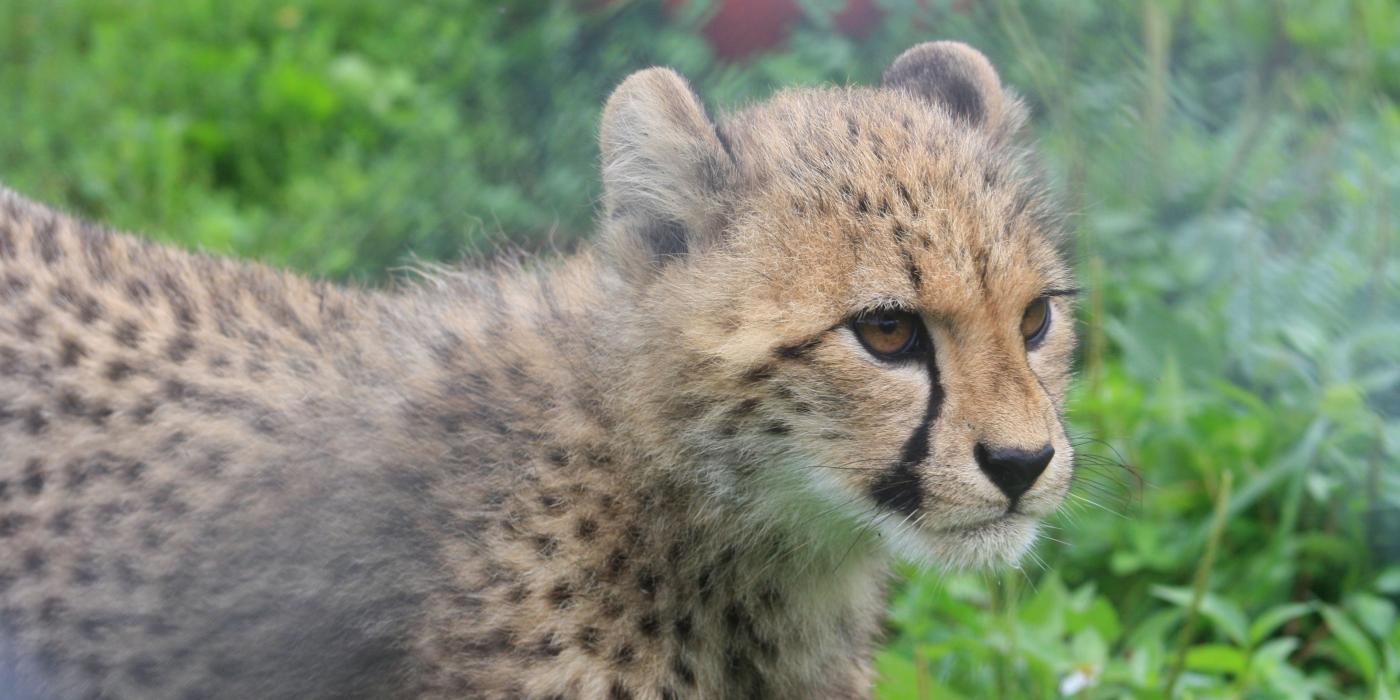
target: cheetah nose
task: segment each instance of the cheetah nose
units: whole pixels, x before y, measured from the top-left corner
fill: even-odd
[[[980,468],[987,476],[1013,503],[1033,485],[1051,461],[1055,453],[1053,447],[1048,444],[1034,451],[1015,448],[989,447],[979,442],[974,449],[974,456]]]

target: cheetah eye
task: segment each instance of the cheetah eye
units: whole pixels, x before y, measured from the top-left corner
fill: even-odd
[[[917,316],[909,312],[893,310],[881,310],[860,314],[851,321],[851,328],[864,347],[873,355],[882,360],[897,360],[904,359],[921,350],[921,325]]]
[[[1040,297],[1030,303],[1024,313],[1020,325],[1020,329],[1028,349],[1034,349],[1043,341],[1050,324],[1051,308],[1047,298]]]

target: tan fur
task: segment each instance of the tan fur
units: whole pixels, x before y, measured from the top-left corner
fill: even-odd
[[[1056,248],[1056,220],[1010,137],[1024,111],[979,54],[958,44],[917,47],[890,68],[889,88],[794,89],[712,124],[682,79],[661,68],[631,76],[608,101],[602,136],[605,209],[599,248],[562,261],[427,274],[423,280],[383,293],[340,289],[249,265],[168,250],[84,224],[0,191],[0,697],[865,698],[891,553],[942,566],[976,566],[1016,561],[1068,488],[1072,455],[1060,421],[1073,341],[1068,297],[1056,295],[1049,337],[1028,353],[1018,325],[1030,301],[1073,284]],[[934,341],[931,364],[890,364],[866,353],[846,322],[863,311],[896,306],[918,312]],[[976,465],[977,443],[1027,449],[1053,444],[1055,458],[1015,508]],[[903,513],[877,494],[916,493],[917,508]]]

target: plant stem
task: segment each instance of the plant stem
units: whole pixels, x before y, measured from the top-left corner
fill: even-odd
[[[1221,474],[1220,489],[1216,497],[1211,529],[1204,555],[1195,572],[1191,602],[1179,636],[1177,653],[1164,688],[1164,697],[1173,698],[1175,687],[1183,670],[1186,656],[1215,559],[1225,527],[1227,511],[1233,480],[1233,472],[1226,470]]]

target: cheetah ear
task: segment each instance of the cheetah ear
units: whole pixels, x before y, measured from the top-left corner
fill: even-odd
[[[961,42],[936,41],[919,44],[901,54],[884,73],[883,84],[886,88],[903,90],[934,104],[940,105],[954,117],[976,127],[995,132],[1003,129],[1008,116],[1008,107],[1013,107],[1014,98],[1006,99],[997,73],[987,58],[979,51]]]
[[[734,162],[718,132],[683,78],[667,68],[650,68],[631,75],[611,95],[604,110],[600,134],[606,221],[605,244],[616,263],[628,269],[650,270],[708,247],[718,240],[723,229],[729,191],[737,177]]]

